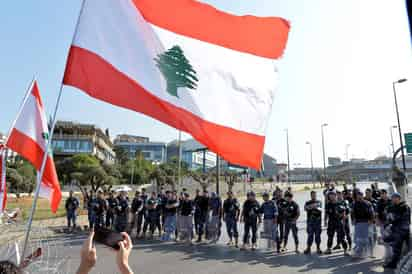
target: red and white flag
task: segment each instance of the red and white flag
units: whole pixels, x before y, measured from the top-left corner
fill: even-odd
[[[49,133],[46,116],[37,83],[34,81],[30,90],[25,99],[19,114],[13,126],[6,144],[6,146],[22,156],[32,164],[36,169],[39,174],[44,156],[46,152]],[[48,156],[40,188],[40,197],[49,199],[51,208],[54,213],[57,211],[61,198],[61,191],[54,163],[52,156],[48,154]]]
[[[6,151],[2,145],[0,145],[0,213],[3,213],[6,207],[7,197],[6,175],[6,163],[5,159],[6,155],[5,156]]]
[[[109,103],[145,114],[192,135],[196,139],[231,163],[260,169],[265,139],[265,133],[272,107],[277,81],[277,73],[275,62],[282,55],[288,39],[289,24],[286,20],[276,17],[237,16],[218,10],[211,6],[194,0],[86,0],[70,51],[63,84],[77,87],[91,96]]]

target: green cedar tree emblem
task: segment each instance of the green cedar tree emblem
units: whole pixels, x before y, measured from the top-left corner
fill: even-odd
[[[154,59],[156,61],[156,65],[166,79],[167,83],[167,91],[171,96],[179,97],[178,92],[178,87],[185,87],[189,89],[196,89],[198,80],[196,71],[193,68],[189,61],[185,56],[183,50],[179,46],[175,45],[164,53],[158,55],[158,57]]]

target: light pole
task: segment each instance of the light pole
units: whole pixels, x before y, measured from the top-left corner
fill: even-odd
[[[351,145],[350,144],[346,144],[345,148],[346,160],[349,161],[349,148]]]
[[[390,128],[391,144],[392,150],[392,156],[395,152],[394,140],[393,135],[393,129],[397,129],[399,127],[395,125],[392,126]]]
[[[288,167],[287,171],[288,179],[288,183],[290,186],[290,157],[289,142],[289,138],[288,129],[285,129],[286,134],[287,150],[287,161]]]
[[[395,85],[398,84],[403,83],[407,81],[407,79],[403,78],[404,79],[399,79],[399,80],[392,83],[393,85],[393,89],[395,105],[397,118],[399,135],[400,141],[402,159],[403,169],[406,176],[406,167],[405,156],[403,146],[402,130],[401,129],[399,113],[397,99],[396,93],[396,89]]]
[[[323,176],[326,183],[326,161],[325,148],[324,127],[329,126],[327,125],[329,124],[325,123],[321,125],[321,129],[322,145],[323,162]]]
[[[313,187],[315,187],[314,174],[313,158],[313,154],[312,143],[308,141],[307,140],[306,144],[309,145],[310,149],[310,154],[311,170],[311,178],[313,185]]]

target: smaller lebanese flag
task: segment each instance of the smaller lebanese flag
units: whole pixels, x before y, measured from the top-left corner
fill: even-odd
[[[5,154],[5,150],[0,144],[0,213],[3,213],[6,207],[7,196],[6,181],[6,167]]]
[[[32,86],[24,101],[19,114],[11,130],[6,146],[19,154],[33,164],[37,171],[40,172],[43,158],[46,151],[49,133],[46,116],[37,83],[34,80]],[[56,213],[61,199],[61,191],[54,163],[52,158],[49,154],[48,156],[40,188],[40,197],[49,199],[52,212]]]

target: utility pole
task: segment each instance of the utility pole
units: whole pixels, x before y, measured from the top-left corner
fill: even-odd
[[[325,123],[321,125],[321,129],[322,145],[323,162],[323,175],[325,183],[326,183],[326,161],[325,144],[324,131],[324,127],[329,126],[327,125],[329,124]]]
[[[287,164],[288,168],[287,171],[288,179],[288,183],[289,187],[291,185],[290,178],[290,153],[289,142],[289,138],[288,129],[285,129],[286,133],[287,150]]]

